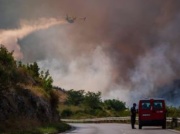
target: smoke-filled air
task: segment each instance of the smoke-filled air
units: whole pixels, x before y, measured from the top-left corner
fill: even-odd
[[[159,98],[165,98],[169,104],[176,106],[180,106],[180,40],[180,1],[178,0],[86,0],[12,0],[0,0],[0,43],[7,47],[9,51],[14,51],[14,56],[17,60],[21,60],[25,63],[38,62],[39,66],[46,70],[48,69],[54,81],[54,85],[68,90],[73,89],[78,90],[82,89],[86,91],[101,92],[104,99],[111,98],[122,100],[129,104],[143,98],[149,98],[154,97]]]

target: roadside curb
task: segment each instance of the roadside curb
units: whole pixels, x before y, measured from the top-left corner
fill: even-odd
[[[180,133],[180,131],[172,129],[168,129],[166,130],[170,131],[177,133]]]

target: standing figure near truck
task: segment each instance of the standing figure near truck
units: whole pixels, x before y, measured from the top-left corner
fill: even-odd
[[[136,120],[136,114],[137,112],[136,107],[136,103],[133,103],[133,107],[131,107],[131,123],[132,129],[137,129],[134,127]]]

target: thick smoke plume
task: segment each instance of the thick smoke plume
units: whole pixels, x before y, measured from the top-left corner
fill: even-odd
[[[66,89],[81,89],[93,91],[101,91],[104,98],[117,98],[126,101],[129,105],[141,98],[156,97],[163,97],[171,104],[176,105],[180,105],[177,95],[180,95],[180,88],[179,84],[180,74],[180,61],[179,57],[180,47],[180,25],[180,0],[153,0],[149,1],[141,0],[76,0],[40,0],[24,1],[14,0],[9,6],[8,0],[0,0],[0,9],[4,10],[0,14],[0,32],[0,42],[5,45],[11,50],[15,50],[15,58],[21,58],[25,62],[37,61],[42,68],[49,69],[54,79],[54,84]],[[65,23],[66,14],[72,17],[77,17],[75,23],[63,25],[58,25]],[[59,19],[45,19],[42,21],[34,21],[40,18],[61,18]],[[20,22],[21,19],[32,20],[28,23]],[[87,17],[86,22],[78,18]]]
[[[135,99],[133,100],[138,100],[139,98],[164,97],[170,101],[170,97],[166,97],[175,89],[173,87],[170,91],[170,89],[168,85],[174,80],[179,78],[179,76],[176,72],[180,69],[176,70],[173,66],[174,63],[171,63],[172,60],[177,62],[179,60],[178,57],[173,57],[174,53],[179,54],[174,51],[172,56],[171,54],[173,53],[169,53],[169,50],[173,48],[168,44],[163,44],[157,47],[156,47],[147,53],[142,57],[141,57],[137,60],[137,64],[135,68],[130,75],[133,90],[132,93],[131,97]],[[180,93],[179,89],[176,89],[177,95],[180,95]],[[168,95],[162,96],[163,95],[165,91]],[[178,98],[173,98],[178,101],[180,99]],[[164,85],[163,87],[161,86]]]
[[[42,18],[36,21],[30,21],[22,20],[20,23],[20,27],[16,29],[3,30],[0,30],[0,44],[1,44],[5,45],[8,49],[10,51],[14,51],[14,57],[17,59],[21,59],[23,58],[23,54],[21,50],[19,43],[18,45],[18,40],[20,40],[24,38],[26,36],[32,33],[33,32],[44,29],[46,29],[52,26],[59,24],[63,24],[67,23],[63,20],[58,20],[53,18],[45,19],[47,18]]]

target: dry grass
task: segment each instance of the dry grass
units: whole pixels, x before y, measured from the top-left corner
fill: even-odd
[[[31,92],[37,96],[48,99],[51,97],[49,95],[42,87],[30,85],[19,84],[18,86],[19,86],[23,89],[27,89],[31,91]]]
[[[48,94],[42,87],[32,85],[18,84],[18,86],[19,86],[23,89],[27,89],[31,91],[32,93],[38,95],[36,96],[42,97],[47,99],[51,99],[50,98],[49,92]],[[60,90],[54,90],[52,91],[56,93],[55,94],[58,96],[59,100],[59,103],[63,104],[66,100],[67,98],[67,94],[64,92]]]
[[[67,105],[60,104],[58,107],[58,110],[61,112],[66,109],[70,109],[72,112],[81,111],[79,110],[83,110],[85,109],[79,106]]]

